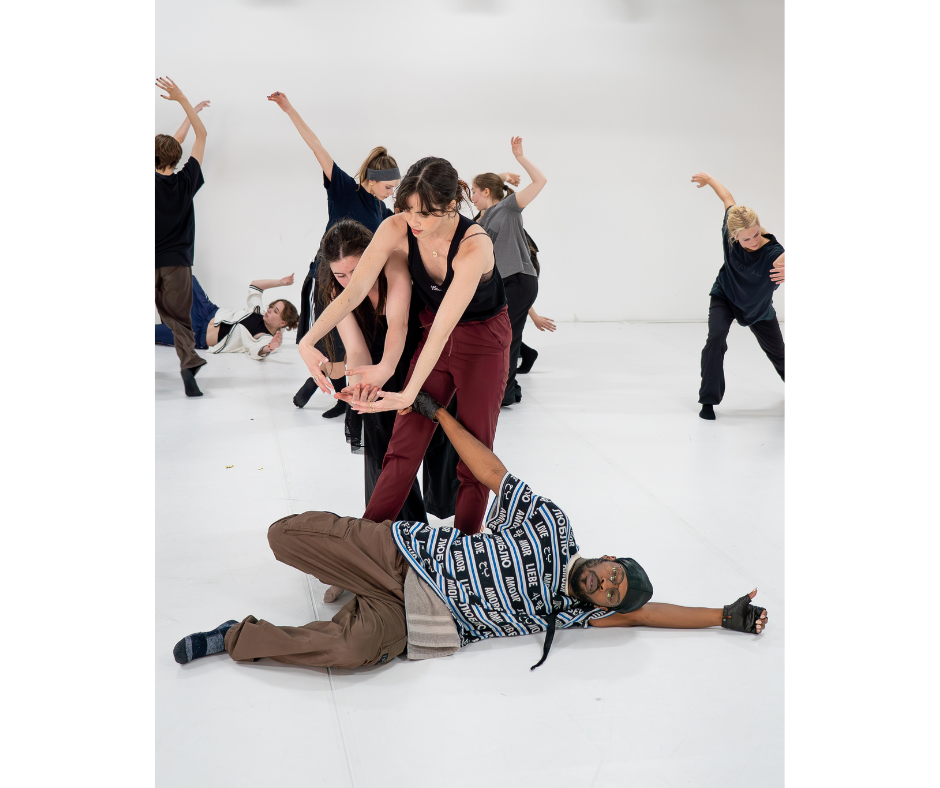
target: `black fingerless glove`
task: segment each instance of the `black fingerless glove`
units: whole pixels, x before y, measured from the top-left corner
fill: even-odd
[[[723,607],[721,626],[730,630],[749,633],[757,633],[756,622],[764,613],[766,609],[750,604],[750,596],[746,594],[731,604]]]
[[[412,405],[412,409],[424,416],[433,422],[436,422],[435,413],[443,407],[424,391],[420,391]]]

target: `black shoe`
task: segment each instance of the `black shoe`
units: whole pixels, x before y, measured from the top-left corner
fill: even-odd
[[[700,418],[708,420],[715,420],[716,418],[713,405],[709,404],[703,404],[701,410],[699,414]]]
[[[517,369],[517,374],[527,374],[531,369],[538,356],[538,351],[528,346],[523,343],[521,347],[520,356],[521,362]]]

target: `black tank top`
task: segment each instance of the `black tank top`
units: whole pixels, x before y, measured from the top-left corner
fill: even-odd
[[[257,313],[252,313],[239,321],[253,336],[259,334],[270,334],[261,315]],[[235,323],[228,323],[223,321],[219,327],[218,342],[222,342],[230,332]]]
[[[438,285],[432,280],[421,258],[417,239],[409,230],[407,234],[409,267],[414,285],[426,307],[436,314],[454,277],[452,264],[461,243],[470,228],[478,228],[471,232],[485,232],[482,227],[463,215],[459,215],[457,228],[448,251],[446,275],[442,284]],[[462,323],[487,320],[497,315],[507,303],[502,278],[497,272],[495,266],[493,270],[480,281],[472,299],[458,322]]]

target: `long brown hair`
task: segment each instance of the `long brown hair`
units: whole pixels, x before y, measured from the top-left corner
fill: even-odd
[[[318,254],[320,258],[317,277],[318,296],[322,305],[327,307],[344,289],[335,278],[329,264],[348,256],[361,256],[372,240],[373,233],[360,223],[350,219],[343,219],[332,226],[324,236]],[[375,335],[379,317],[384,314],[387,297],[387,279],[383,269],[378,278],[379,294],[377,306],[372,314],[371,301],[366,297],[353,311],[354,317],[368,344]],[[326,335],[327,354],[332,362],[338,361],[332,339],[332,331]]]

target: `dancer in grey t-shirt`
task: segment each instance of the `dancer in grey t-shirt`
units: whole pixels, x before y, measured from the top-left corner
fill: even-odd
[[[513,137],[511,141],[513,155],[533,181],[518,193],[504,186],[502,177],[494,173],[484,173],[473,178],[471,200],[480,213],[480,223],[493,240],[496,265],[504,281],[512,330],[512,343],[510,347],[509,375],[502,405],[508,406],[521,401],[521,387],[515,378],[526,318],[536,299],[538,292],[538,274],[532,262],[529,245],[523,228],[522,211],[541,191],[547,182],[547,177],[523,154],[522,137]]]

